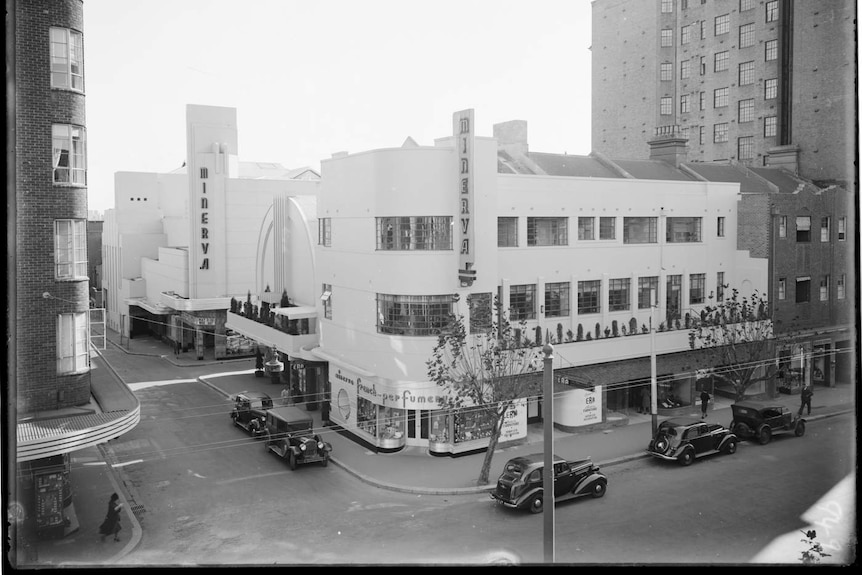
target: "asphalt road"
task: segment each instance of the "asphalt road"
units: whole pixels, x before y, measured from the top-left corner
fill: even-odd
[[[543,561],[543,517],[497,507],[487,495],[425,496],[387,491],[364,484],[336,466],[302,466],[295,471],[229,421],[230,402],[204,384],[192,382],[139,386],[137,392],[142,404],[142,422],[132,431],[109,444],[116,460],[127,463],[120,469],[135,504],[141,506],[142,541],[122,564],[141,566],[278,564],[427,564],[482,563],[503,559],[536,564]],[[649,458],[607,468],[609,487],[605,498],[576,500],[559,505],[556,514],[556,562],[616,564],[745,563],[774,538],[805,525],[800,516],[825,493],[855,468],[854,448],[846,440],[856,436],[851,415],[811,423],[804,437],[778,436],[767,447],[744,442],[735,455],[715,455],[685,467]]]

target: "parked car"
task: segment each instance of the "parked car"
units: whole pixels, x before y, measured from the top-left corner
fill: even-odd
[[[710,423],[691,417],[681,417],[665,420],[659,424],[655,438],[651,440],[647,449],[648,453],[656,457],[667,460],[674,460],[683,465],[689,465],[697,458],[716,453],[734,454],[737,448],[738,438],[728,429],[717,423]]]
[[[742,401],[731,405],[733,416],[730,428],[733,433],[742,438],[749,439],[756,439],[762,445],[769,443],[773,434],[778,433],[792,432],[798,437],[804,435],[806,424],[805,419],[795,414],[786,406],[779,404]]]
[[[265,412],[273,407],[273,402],[269,395],[263,392],[251,391],[244,391],[237,394],[234,399],[234,407],[230,415],[233,423],[251,433],[253,437],[259,437],[263,435],[265,430]]]
[[[288,460],[291,469],[295,470],[298,465],[315,462],[320,462],[323,467],[327,466],[332,448],[331,444],[322,440],[319,434],[315,434],[313,430],[313,420],[310,414],[297,407],[290,406],[272,408],[266,413],[265,434],[265,442],[266,448],[284,459]]]
[[[544,465],[544,453],[539,453],[513,458],[507,462],[502,473],[498,479],[495,490],[490,493],[492,499],[508,508],[529,509],[533,514],[542,512],[544,498],[542,473]],[[555,455],[553,459],[554,475],[554,497],[557,502],[588,495],[597,498],[602,497],[607,489],[607,477],[592,462],[590,458],[570,461]]]

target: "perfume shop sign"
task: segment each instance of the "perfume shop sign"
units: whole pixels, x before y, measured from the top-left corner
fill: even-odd
[[[383,385],[378,382],[366,380],[356,374],[337,367],[334,378],[340,382],[354,388],[358,395],[367,399],[376,404],[399,409],[438,409],[444,405],[444,397],[438,394],[436,386],[432,387],[402,387],[396,390]]]

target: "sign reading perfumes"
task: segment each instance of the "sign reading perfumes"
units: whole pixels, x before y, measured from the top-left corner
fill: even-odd
[[[468,287],[472,285],[476,278],[474,250],[474,234],[472,217],[474,197],[473,132],[474,112],[471,108],[453,114],[453,127],[458,157],[458,186],[459,208],[458,220],[459,264],[458,275],[461,287]]]

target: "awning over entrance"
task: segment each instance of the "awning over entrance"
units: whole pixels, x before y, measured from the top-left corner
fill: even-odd
[[[135,305],[155,315],[170,315],[174,310],[161,304],[155,304],[149,301],[145,298],[128,298],[125,302],[129,305]]]
[[[272,309],[273,313],[281,316],[285,316],[292,320],[296,319],[311,318],[317,317],[318,313],[316,307],[312,306],[296,306],[294,307],[281,307]]]

